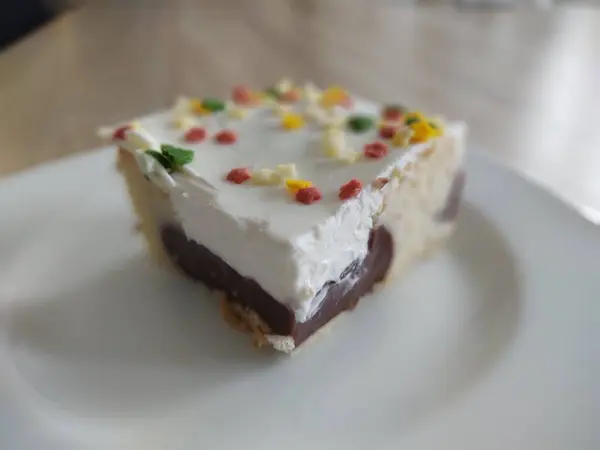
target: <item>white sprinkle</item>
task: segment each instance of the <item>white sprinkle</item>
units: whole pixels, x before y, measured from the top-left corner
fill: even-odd
[[[251,179],[252,183],[259,185],[278,185],[281,181],[281,175],[271,169],[263,168],[252,173],[252,177]]]
[[[297,179],[298,177],[298,173],[295,164],[283,164],[281,165],[277,165],[275,169],[276,172],[284,179]]]

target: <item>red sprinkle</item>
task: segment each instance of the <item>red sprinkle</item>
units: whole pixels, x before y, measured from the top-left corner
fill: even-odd
[[[373,181],[372,186],[377,189],[381,189],[382,188],[389,182],[389,178],[382,177],[378,177],[380,178],[377,178]]]
[[[376,159],[384,157],[389,151],[388,146],[384,143],[380,141],[375,141],[364,146],[364,154],[366,157]]]
[[[234,87],[232,91],[232,98],[235,103],[244,105],[252,102],[252,93],[248,87],[240,85]]]
[[[396,108],[386,108],[383,112],[383,117],[385,120],[392,121],[398,121],[402,118],[403,114],[402,111]]]
[[[220,144],[232,144],[236,142],[237,141],[237,137],[236,133],[231,130],[226,129],[221,131],[215,135],[215,140]]]
[[[391,125],[382,125],[384,126],[380,127],[379,134],[382,139],[389,139],[393,138],[396,132],[396,127]]]
[[[250,179],[251,175],[247,168],[233,168],[228,174],[226,178],[228,182],[229,181],[236,184],[241,184]]]
[[[285,92],[280,96],[280,100],[283,102],[288,103],[293,103],[297,102],[300,98],[300,92],[296,89],[292,89]]]
[[[203,141],[206,137],[206,131],[204,128],[200,127],[194,127],[192,128],[191,128],[185,133],[184,138],[186,142],[194,143]]]
[[[341,186],[339,193],[339,198],[342,200],[346,200],[357,196],[361,191],[363,186],[360,180],[354,179],[345,184]]]
[[[312,186],[310,187],[302,188],[297,191],[295,197],[296,201],[305,204],[310,204],[321,200],[322,196],[321,192],[316,187]]]
[[[126,125],[118,128],[114,131],[113,136],[113,140],[125,140],[126,138],[126,132],[131,129],[132,129],[132,125]]]

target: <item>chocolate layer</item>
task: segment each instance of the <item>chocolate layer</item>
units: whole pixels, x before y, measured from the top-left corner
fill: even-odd
[[[376,282],[383,280],[391,263],[393,254],[393,242],[391,234],[383,227],[376,228],[371,231],[368,247],[368,254],[362,262],[355,261],[347,268],[338,282],[330,281],[323,288],[327,291],[319,309],[310,319],[303,323],[297,322],[293,311],[275,299],[261,288],[254,280],[242,276],[206,248],[193,240],[189,240],[181,228],[175,225],[166,225],[161,231],[163,243],[174,263],[193,279],[202,282],[210,288],[224,291],[230,301],[235,301],[255,311],[268,326],[273,334],[293,337],[296,346],[300,344],[321,327],[343,311],[354,308],[361,297],[370,291]]]
[[[322,288],[326,293],[317,311],[304,323],[297,322],[293,311],[266,292],[253,280],[242,276],[222,260],[202,245],[188,238],[178,225],[170,224],[162,227],[161,234],[164,245],[175,265],[194,280],[202,282],[210,288],[223,291],[230,301],[237,302],[257,313],[275,335],[291,336],[297,346],[341,312],[354,308],[360,299],[372,289],[375,283],[383,280],[391,264],[393,256],[393,237],[382,225],[372,230],[369,239],[367,256],[361,261],[354,261],[344,272],[339,280],[330,281]],[[436,215],[436,220],[442,222],[454,220],[457,216],[465,182],[465,174],[461,171],[456,175],[444,206]]]

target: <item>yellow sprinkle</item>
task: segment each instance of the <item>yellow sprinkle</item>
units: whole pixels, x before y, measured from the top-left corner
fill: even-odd
[[[248,114],[248,110],[244,108],[237,106],[231,106],[228,110],[227,112],[229,117],[231,118],[240,120],[245,118]]]
[[[195,114],[202,115],[206,115],[211,114],[211,111],[207,109],[202,106],[202,100],[198,99],[194,99],[190,100],[191,109]]]
[[[331,108],[342,103],[348,96],[347,91],[342,88],[338,86],[333,86],[326,89],[321,96],[320,103],[323,108]]]
[[[404,122],[412,120],[417,119],[420,121],[425,121],[425,117],[422,113],[418,111],[414,111],[409,113],[404,116]]]
[[[312,186],[312,184],[310,181],[306,180],[293,179],[289,179],[285,181],[287,188],[291,193],[296,193],[298,190]]]
[[[282,123],[281,121],[283,127],[288,130],[292,130],[302,128],[305,124],[304,118],[301,115],[293,113],[285,113],[282,117]]]
[[[297,170],[295,164],[282,164],[276,166],[275,170],[281,178],[286,179],[295,179],[298,177]]]
[[[410,140],[411,143],[420,143],[425,142],[433,137],[435,132],[433,128],[425,121],[419,121],[421,122],[416,122],[411,125],[411,129],[413,130],[413,135]]]
[[[433,130],[433,136],[435,137],[439,137],[443,135],[444,133],[444,124],[442,120],[438,118],[429,118],[428,122]]]
[[[409,145],[411,138],[413,134],[412,128],[404,127],[397,130],[392,139],[392,145],[395,147],[405,147]]]
[[[264,168],[256,171],[252,173],[251,181],[255,184],[262,185],[276,185],[280,183],[281,179],[279,174],[271,169]]]

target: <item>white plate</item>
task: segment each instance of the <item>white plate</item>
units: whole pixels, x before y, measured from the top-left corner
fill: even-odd
[[[600,230],[554,198],[514,174],[474,155],[468,161],[469,181],[459,231],[445,251],[415,269],[402,283],[362,301],[355,312],[346,315],[327,333],[290,358],[254,350],[246,338],[223,325],[215,300],[199,287],[148,264],[141,241],[133,232],[133,221],[120,180],[114,170],[112,151],[103,150],[5,180],[0,186],[0,332],[0,447],[4,450],[41,449],[261,449],[442,449],[591,450],[600,448],[600,263]]]

